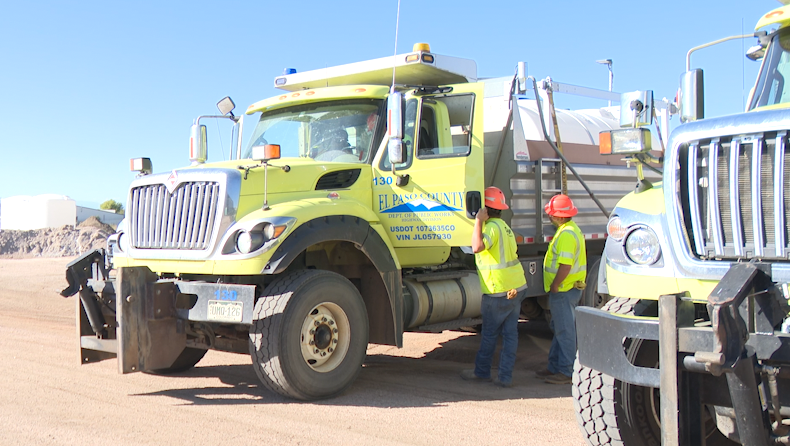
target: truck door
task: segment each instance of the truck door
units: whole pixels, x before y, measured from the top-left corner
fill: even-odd
[[[373,165],[373,205],[395,248],[442,246],[446,247],[469,246],[474,222],[473,213],[479,209],[484,186],[483,101],[483,85],[475,83],[449,86],[429,92],[424,89],[411,91],[405,95],[404,122],[405,162],[395,165],[395,175],[387,155],[386,145],[382,146]]]

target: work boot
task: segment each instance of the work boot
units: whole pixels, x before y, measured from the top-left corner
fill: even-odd
[[[493,381],[493,384],[500,387],[507,388],[512,387],[512,382],[505,382],[501,381],[497,378],[496,377]]]
[[[474,373],[474,369],[463,370],[460,374],[461,378],[468,381],[483,382],[489,382],[493,380],[490,377],[486,378],[479,377]]]
[[[568,384],[572,383],[572,377],[568,376],[561,373],[557,373],[552,375],[547,376],[543,381],[550,384]]]
[[[545,378],[554,374],[546,368],[544,368],[544,369],[536,371],[535,374],[538,378]]]

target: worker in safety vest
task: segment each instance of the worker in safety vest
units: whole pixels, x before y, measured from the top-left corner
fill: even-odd
[[[586,279],[586,248],[583,234],[572,218],[579,212],[567,195],[560,194],[552,197],[544,209],[557,229],[546,254],[543,267],[544,288],[549,294],[549,299],[551,315],[550,326],[554,334],[549,353],[547,369],[536,372],[537,377],[544,378],[546,383],[559,384],[571,383],[574,361],[576,353],[576,335],[574,309],[578,305]]]
[[[500,334],[503,340],[498,372],[494,384],[503,387],[511,387],[518,340],[518,325],[521,303],[525,296],[527,285],[523,268],[517,256],[517,244],[511,228],[500,218],[502,210],[508,209],[503,192],[495,187],[490,187],[485,190],[485,206],[478,211],[472,236],[472,248],[475,253],[475,260],[479,275],[482,294],[481,312],[482,318],[481,344],[475,360],[475,368],[462,371],[461,376],[464,380],[477,381],[491,381],[491,370],[493,354]]]

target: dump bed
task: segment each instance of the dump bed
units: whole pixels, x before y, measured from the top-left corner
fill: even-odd
[[[543,243],[551,239],[555,230],[542,208],[550,197],[562,192],[561,160],[544,135],[536,101],[525,96],[516,96],[513,109],[512,124],[502,140],[503,128],[508,121],[510,110],[508,96],[493,79],[486,88],[485,185],[494,185],[503,190],[512,209],[502,215],[516,233],[517,241],[522,244]],[[585,110],[555,110],[563,154],[609,213],[621,198],[635,189],[637,180],[635,167],[626,163],[621,156],[599,155],[598,132],[619,128],[619,106]],[[574,219],[588,239],[604,238],[608,219],[571,171],[567,169],[567,192],[580,212]],[[542,105],[545,125],[550,137],[555,138],[551,117],[546,105]],[[652,182],[660,181],[660,175],[645,169],[645,176]],[[654,147],[658,147],[658,142],[654,140]]]

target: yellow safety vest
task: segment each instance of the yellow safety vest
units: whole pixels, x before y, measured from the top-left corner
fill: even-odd
[[[572,265],[568,275],[559,286],[559,292],[571,290],[576,282],[586,282],[586,246],[584,236],[574,221],[569,221],[558,228],[550,244],[544,260],[543,274],[545,291],[549,292],[552,283],[557,274],[560,264]]]
[[[526,287],[526,280],[523,268],[517,256],[517,245],[512,231],[505,222],[498,218],[490,218],[485,223],[482,233],[485,249],[475,255],[475,259],[480,278],[481,289],[482,293],[496,296],[503,295],[512,289],[520,290]]]

